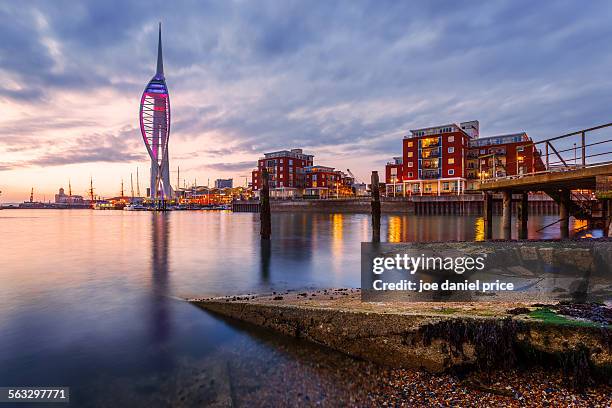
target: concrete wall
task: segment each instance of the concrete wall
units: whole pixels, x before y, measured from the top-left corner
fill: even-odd
[[[401,197],[381,197],[381,209],[383,213],[420,214],[433,214],[478,215],[482,214],[483,201],[482,194],[467,194],[458,196],[423,196]],[[270,200],[272,212],[314,212],[371,213],[371,197],[362,198],[314,200]],[[556,203],[547,197],[536,195],[529,198],[529,210],[531,214],[556,214],[558,210]],[[236,212],[255,212],[259,211],[258,201],[234,203],[232,208]],[[494,195],[494,213],[501,214],[501,196]],[[513,203],[513,211],[516,211],[516,203]],[[514,197],[517,201],[519,196]]]

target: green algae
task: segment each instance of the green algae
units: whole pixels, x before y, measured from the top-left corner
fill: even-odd
[[[584,321],[573,319],[568,318],[564,316],[558,314],[552,310],[548,308],[539,308],[532,311],[527,315],[530,317],[541,321],[546,324],[550,324],[566,326],[589,327],[600,327],[602,326],[592,322]]]

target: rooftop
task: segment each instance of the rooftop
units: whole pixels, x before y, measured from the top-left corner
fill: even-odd
[[[530,140],[526,132],[520,132],[518,133],[506,134],[486,137],[484,138],[473,139],[469,141],[469,147],[476,147],[490,145],[495,145],[511,143],[516,143]]]

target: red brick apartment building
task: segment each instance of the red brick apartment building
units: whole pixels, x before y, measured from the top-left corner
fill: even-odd
[[[465,122],[412,130],[410,135],[404,137],[402,155],[386,165],[386,193],[390,196],[402,196],[414,194],[424,195],[459,194],[473,191],[479,179],[493,177],[495,172],[497,177],[523,174],[543,170],[544,166],[539,153],[526,133],[519,133],[479,138],[479,121]]]
[[[258,167],[252,171],[252,186],[255,193],[262,188],[261,174],[264,167],[268,169],[270,177],[270,196],[274,198],[291,198],[298,197],[317,198],[340,197],[352,194],[351,186],[354,180],[342,172],[331,167],[317,165],[313,165],[314,155],[303,154],[302,148],[266,153],[258,161]]]

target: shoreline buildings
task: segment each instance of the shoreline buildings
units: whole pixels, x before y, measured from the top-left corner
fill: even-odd
[[[147,85],[141,98],[139,115],[141,134],[151,160],[150,184],[147,195],[154,201],[160,200],[164,201],[172,198],[172,188],[170,184],[169,159],[168,149],[170,129],[170,106],[169,95],[164,76],[162,52],[161,27],[161,22],[159,28],[157,64],[156,73]]]
[[[314,155],[303,153],[303,149],[292,149],[266,153],[257,161],[257,168],[252,171],[252,187],[255,194],[262,188],[262,181],[261,176],[263,169],[267,168],[269,175],[270,197],[286,199],[302,197],[303,198],[322,198],[345,197],[354,195],[353,187],[355,180],[343,172],[327,166],[314,165]]]
[[[59,189],[58,194],[55,194],[54,201],[55,204],[70,206],[90,206],[90,201],[84,200],[83,196],[79,195],[73,195],[71,191],[66,195],[63,187]],[[68,189],[71,190],[71,188]]]
[[[525,132],[480,138],[479,121],[469,121],[458,124],[453,123],[444,125],[412,130],[402,141],[402,156],[395,157],[385,167],[386,194],[390,196],[461,194],[474,191],[479,180],[494,177],[501,177],[525,174],[543,170],[544,166],[540,152],[536,150],[532,141]]]

